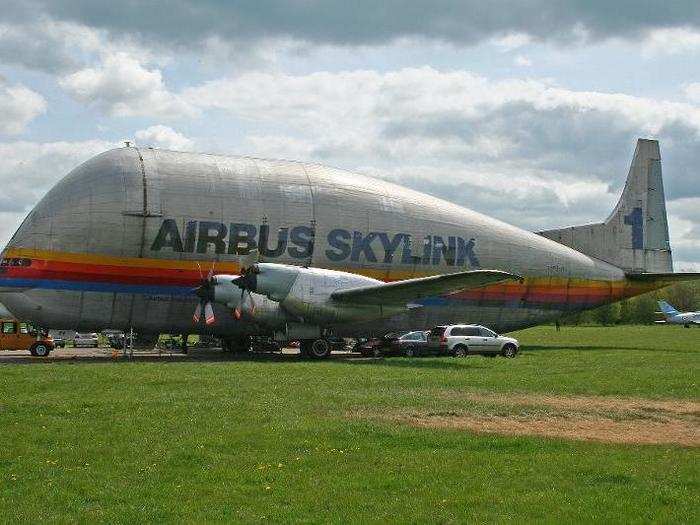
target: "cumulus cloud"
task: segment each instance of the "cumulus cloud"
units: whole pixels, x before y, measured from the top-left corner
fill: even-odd
[[[28,123],[41,114],[45,112],[47,105],[45,100],[41,95],[30,89],[20,84],[14,85],[8,85],[0,76],[0,133],[11,134],[18,134],[23,132]]]
[[[138,144],[140,144],[173,150],[184,151],[191,150],[195,143],[190,139],[167,126],[163,125],[155,125],[138,131],[134,134]]]
[[[514,59],[514,61],[515,65],[523,67],[528,67],[532,65],[532,61],[530,59],[523,55],[517,55]]]
[[[169,91],[164,84],[161,71],[157,68],[149,69],[128,53],[118,52],[107,56],[100,65],[83,69],[62,78],[59,83],[71,96],[82,102],[95,105],[110,115],[123,117],[144,115],[149,116],[173,117],[192,116],[196,114],[196,110],[179,96]]]
[[[696,26],[682,26],[675,27],[667,27],[650,30],[646,36],[642,43],[642,50],[645,55],[670,54],[677,54],[689,52],[694,52],[700,49],[700,29]]]
[[[141,44],[137,36],[124,33],[114,35],[103,29],[99,29],[72,22],[58,21],[40,13],[27,19],[12,21],[0,21],[0,62],[7,65],[12,65],[53,74],[64,75],[74,72],[93,62],[101,60],[112,54],[120,52],[136,56],[143,62],[164,62],[168,60],[165,53],[155,52],[153,48]]]
[[[683,91],[686,98],[690,101],[694,103],[700,103],[700,82],[695,82],[693,83],[689,83],[683,86]]]
[[[694,105],[618,94],[569,90],[545,81],[509,79],[495,81],[464,71],[439,71],[425,66],[381,73],[374,71],[356,71],[295,76],[269,73],[249,73],[233,78],[209,82],[182,93],[185,99],[206,109],[224,110],[244,119],[260,122],[283,122],[292,129],[291,139],[282,140],[277,132],[267,144],[284,146],[286,155],[293,155],[295,149],[301,156],[339,163],[419,164],[429,159],[442,165],[451,162],[472,165],[494,163],[502,169],[537,170],[541,177],[556,180],[562,172],[618,184],[638,135],[670,139],[664,147],[684,155],[695,155],[700,137],[700,109]],[[681,181],[671,176],[670,188],[677,192],[698,192]],[[259,134],[252,138],[256,146],[267,149],[265,136]]]

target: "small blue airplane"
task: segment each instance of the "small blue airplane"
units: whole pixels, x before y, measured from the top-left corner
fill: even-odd
[[[680,312],[668,303],[664,301],[658,301],[659,307],[661,311],[656,313],[662,314],[665,319],[663,320],[656,321],[656,323],[667,324],[681,324],[688,328],[689,328],[691,324],[695,324],[700,325],[700,312]]]

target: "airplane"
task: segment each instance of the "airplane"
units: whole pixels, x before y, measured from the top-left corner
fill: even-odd
[[[665,319],[663,320],[655,321],[655,323],[662,324],[681,324],[688,328],[693,324],[700,325],[700,311],[694,312],[684,312],[682,313],[678,311],[666,301],[661,300],[657,302],[661,311],[656,313],[663,315]]]
[[[605,222],[537,232],[526,231],[456,204],[378,179],[313,163],[179,152],[130,145],[104,152],[81,164],[59,181],[27,216],[2,252],[0,263],[0,300],[18,317],[54,329],[94,330],[109,327],[142,333],[201,333],[219,337],[227,349],[240,349],[249,335],[268,335],[280,341],[300,340],[302,353],[317,359],[330,355],[330,337],[364,337],[454,323],[477,323],[504,332],[552,321],[565,314],[601,306],[685,280],[700,278],[700,273],[673,273],[658,141],[639,139],[621,198]]]

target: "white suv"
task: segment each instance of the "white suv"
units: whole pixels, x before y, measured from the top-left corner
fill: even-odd
[[[519,342],[513,338],[501,336],[489,329],[479,325],[451,325],[446,327],[441,340],[441,344],[446,344],[447,352],[457,357],[464,357],[470,354],[482,354],[492,356],[501,355],[505,357],[511,358],[515,357],[519,350]]]

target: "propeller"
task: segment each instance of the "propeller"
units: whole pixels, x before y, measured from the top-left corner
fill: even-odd
[[[234,310],[233,314],[236,319],[241,319],[244,310],[252,316],[255,312],[256,305],[251,293],[256,290],[258,269],[257,264],[259,257],[257,250],[251,250],[249,253],[239,258],[240,276],[234,279],[233,283],[241,289],[241,295],[239,303]],[[214,324],[216,320],[213,309],[213,305],[216,283],[214,276],[214,261],[205,279],[203,275],[201,266],[197,263],[201,280],[200,285],[193,291],[200,298],[193,315],[193,323],[199,324],[204,313],[204,320],[206,325]]]
[[[249,306],[246,311],[252,316],[255,314],[256,305],[251,292],[256,290],[257,282],[257,274],[260,273],[256,263],[259,259],[257,250],[252,250],[246,255],[240,258],[240,263],[241,273],[239,277],[233,280],[233,283],[241,289],[241,294],[239,304],[234,310],[234,318],[240,319],[244,310],[246,310],[246,302]]]
[[[200,300],[195,309],[193,316],[193,322],[199,325],[204,312],[204,320],[206,325],[211,325],[216,321],[214,313],[212,303],[214,299],[214,289],[215,285],[214,276],[214,262],[212,265],[205,279],[203,276],[201,266],[197,263],[201,280],[201,284],[193,290]]]

